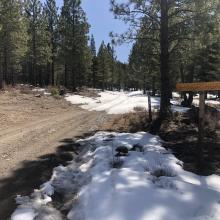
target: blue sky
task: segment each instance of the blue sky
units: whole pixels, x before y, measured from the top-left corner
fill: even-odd
[[[109,10],[110,7],[109,0],[82,0],[82,6],[85,11],[87,15],[88,21],[89,22],[91,26],[90,33],[94,35],[96,43],[97,50],[102,40],[104,40],[106,44],[112,40],[109,37],[109,32],[114,31],[112,32],[120,33],[125,31],[126,29],[125,24],[118,20],[115,20],[113,15]],[[129,53],[130,53],[131,45],[125,44],[121,45],[123,46],[118,46],[114,49],[116,49],[117,56],[120,61],[125,62],[127,61]],[[63,0],[57,0],[57,3],[60,8],[63,4]]]

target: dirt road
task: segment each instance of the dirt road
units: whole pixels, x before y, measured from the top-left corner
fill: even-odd
[[[47,180],[50,177],[53,167],[58,166],[60,164],[65,164],[68,159],[72,159],[68,152],[67,146],[74,143],[74,139],[87,133],[97,130],[107,119],[105,113],[95,112],[88,112],[70,104],[62,99],[55,99],[52,97],[45,97],[38,98],[31,94],[21,94],[17,91],[12,92],[0,93],[0,122],[1,126],[0,135],[0,220],[7,220],[15,207],[14,199],[17,194],[25,195],[31,193],[34,188],[38,188],[40,184]]]

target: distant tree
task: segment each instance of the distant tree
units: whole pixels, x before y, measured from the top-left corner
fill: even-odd
[[[96,54],[96,46],[94,37],[92,34],[90,42],[90,49],[92,57],[92,64],[91,68],[92,76],[91,74],[92,83],[92,87],[95,88],[97,87],[97,83],[98,67],[98,60]]]
[[[47,28],[47,23],[45,19],[46,15],[41,3],[39,0],[28,0],[26,3],[26,15],[28,22],[28,30],[29,38],[28,43],[27,66],[28,71],[29,75],[29,82],[36,86],[38,84],[43,85],[45,84],[45,69],[48,62],[51,62],[51,57],[52,57],[51,53],[50,42],[50,34]]]
[[[86,80],[86,75],[88,75],[89,68],[91,64],[91,59],[88,46],[88,36],[89,26],[87,22],[85,14],[81,6],[81,0],[65,0],[61,12],[60,23],[59,27],[61,36],[60,35],[61,43],[61,49],[60,53],[63,58],[65,82],[66,87],[71,87],[73,91],[76,90],[76,87],[85,84]],[[68,82],[71,81],[71,83]]]
[[[108,77],[110,77],[108,81],[109,81],[109,86],[110,90],[113,90],[115,85],[115,81],[116,71],[117,58],[115,54],[115,52],[114,45],[109,43],[107,45],[108,55],[108,59],[110,71],[110,76]]]
[[[220,42],[216,42],[200,50],[195,58],[195,68],[196,78],[200,81],[205,82],[212,81],[216,81],[220,80]]]
[[[91,68],[92,74],[92,86],[93,88],[97,88],[97,83],[98,69],[98,59],[96,56],[92,58],[92,64]]]
[[[47,29],[49,32],[49,36],[50,52],[51,56],[49,65],[50,67],[49,72],[50,70],[50,84],[55,85],[55,61],[57,56],[58,42],[58,9],[56,5],[56,1],[54,0],[46,0],[45,6],[44,8],[46,16],[47,28]]]
[[[98,63],[98,71],[99,77],[98,75],[99,86],[103,91],[108,88],[108,81],[110,73],[109,57],[108,49],[107,48],[104,42],[105,41],[103,41],[100,46],[99,50],[98,51],[97,57]]]
[[[23,4],[21,1],[13,0],[7,1],[9,0],[2,0],[0,3],[0,62],[1,60],[0,67],[0,88],[2,88],[4,82],[7,84],[14,84],[17,80],[18,74],[21,70],[22,61],[26,53],[27,47],[27,42],[26,23],[25,19],[22,15],[23,8]]]
[[[90,42],[90,47],[91,53],[93,57],[96,57],[96,46],[94,37],[92,34]]]

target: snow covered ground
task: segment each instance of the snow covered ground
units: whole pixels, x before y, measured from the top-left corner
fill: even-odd
[[[220,105],[220,101],[216,100],[205,100],[205,103],[210,105],[213,106],[219,106]],[[199,106],[199,99],[197,98],[198,99],[194,99],[193,102],[194,105]]]
[[[12,215],[12,220],[57,220],[62,219],[61,214],[49,205],[54,192],[58,192],[71,199],[70,210],[67,216],[69,220],[220,220],[220,177],[215,175],[204,177],[183,170],[181,161],[174,157],[172,153],[164,149],[161,145],[162,141],[158,136],[154,136],[147,133],[141,132],[133,134],[127,133],[113,133],[99,132],[93,136],[84,140],[79,140],[78,143],[83,147],[90,146],[90,150],[82,156],[83,162],[77,167],[74,161],[67,167],[60,166],[55,168],[51,180],[43,185],[40,190],[36,190],[30,197],[18,197],[17,202],[19,206]],[[128,155],[118,159],[114,157],[116,148],[122,146],[132,149],[136,143],[144,148],[136,148],[136,151],[129,151]],[[112,166],[113,161],[122,163],[120,167],[116,168]]]
[[[147,109],[148,109],[148,99],[147,95],[143,95],[143,91],[131,92],[116,92],[104,91],[106,92],[101,92],[99,93],[100,97],[95,98],[91,98],[78,95],[67,95],[66,100],[72,103],[73,104],[78,104],[84,109],[86,109],[90,111],[105,111],[109,114],[122,114],[134,111],[135,106],[136,107],[141,107]],[[158,110],[160,106],[160,98],[158,97],[151,97],[151,102],[153,111],[154,110]],[[173,111],[184,112],[188,110],[188,108],[184,108],[180,106],[176,106],[177,102],[173,101],[173,104],[172,109]]]

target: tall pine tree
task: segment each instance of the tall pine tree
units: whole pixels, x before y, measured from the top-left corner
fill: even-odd
[[[51,57],[49,65],[51,67],[49,68],[50,74],[50,84],[55,85],[55,61],[57,56],[58,42],[58,9],[56,5],[56,0],[46,0],[45,7],[46,16],[47,24],[47,28],[49,32],[50,36],[49,42],[50,46],[50,50]]]
[[[64,5],[61,11],[60,25],[61,43],[61,53],[64,59],[64,67],[65,85],[70,88],[74,91],[76,90],[77,86],[82,86],[86,81],[86,75],[88,74],[89,68],[88,64],[90,63],[88,43],[88,36],[89,26],[87,22],[85,14],[81,6],[81,0],[64,0]]]
[[[1,63],[0,74],[0,88],[2,88],[3,81],[7,84],[12,84],[16,83],[18,75],[21,70],[21,66],[22,60],[25,55],[27,48],[27,43],[26,22],[24,17],[22,16],[23,6],[22,2],[17,0],[2,0],[0,4],[0,51],[1,55],[0,58]]]

